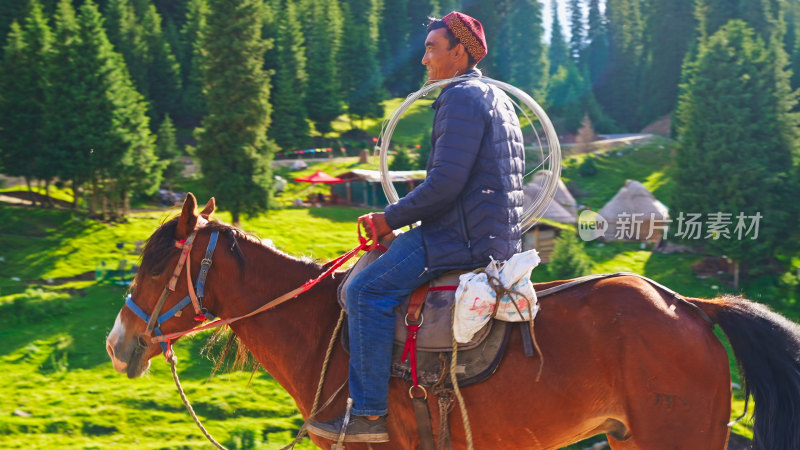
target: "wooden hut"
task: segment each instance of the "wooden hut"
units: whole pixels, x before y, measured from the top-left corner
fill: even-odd
[[[381,185],[381,173],[375,170],[355,169],[336,176],[345,182],[331,185],[331,198],[337,198],[340,203],[376,208],[382,208],[389,204]],[[411,191],[425,180],[426,173],[423,169],[416,171],[389,171],[389,175],[396,190],[401,198]]]

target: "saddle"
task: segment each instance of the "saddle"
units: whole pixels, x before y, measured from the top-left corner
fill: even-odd
[[[417,374],[419,384],[426,387],[441,384],[446,388],[450,387],[449,375],[444,377],[445,371],[450,365],[450,357],[453,348],[452,333],[452,310],[460,275],[467,271],[450,271],[421,287],[396,308],[395,334],[392,361],[392,376],[411,382],[413,376],[409,360],[403,361],[403,352],[408,336],[406,317],[412,297],[416,295],[424,295],[421,327],[417,332],[416,346]],[[458,354],[456,370],[456,376],[459,386],[466,386],[483,381],[494,373],[503,356],[513,324],[497,320],[491,320],[477,332],[469,342],[457,344]],[[375,249],[362,256],[359,260],[346,274],[337,292],[340,305],[346,309],[346,289],[353,277],[381,255],[384,251]],[[347,327],[343,327],[342,342],[346,351],[348,348]],[[525,332],[528,324],[523,323]]]

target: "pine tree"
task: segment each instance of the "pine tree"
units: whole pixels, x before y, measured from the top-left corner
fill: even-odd
[[[55,167],[47,157],[46,143],[44,136],[46,101],[44,95],[47,85],[45,76],[52,40],[51,31],[44,18],[40,4],[34,0],[30,6],[30,10],[21,27],[16,21],[12,23],[0,71],[0,143],[0,162],[6,174],[25,177],[30,190],[31,180],[38,179],[49,181],[55,174]]]
[[[337,0],[322,0],[315,4],[309,15],[314,25],[308,35],[308,39],[306,43],[308,80],[305,104],[308,116],[314,123],[315,129],[322,134],[332,131],[332,122],[343,113],[343,107],[341,95],[341,85],[337,63],[337,56],[339,52],[342,22],[340,9]]]
[[[199,123],[200,118],[205,115],[206,110],[205,99],[203,93],[202,57],[203,37],[201,31],[205,26],[208,9],[206,0],[189,0],[187,6],[186,21],[180,32],[180,39],[181,45],[179,55],[179,63],[181,70],[181,78],[182,88],[181,97],[182,113],[190,123]]]
[[[145,42],[144,31],[138,20],[131,0],[109,0],[106,16],[105,26],[108,38],[117,53],[122,54],[131,77],[138,91],[146,97],[149,90],[146,60],[147,46]]]
[[[75,112],[82,111],[80,102],[88,102],[89,97],[84,95],[83,70],[79,61],[78,26],[71,0],[59,0],[54,17],[54,30],[53,51],[48,65],[46,99],[46,128],[45,132],[51,159],[59,166],[58,177],[70,183],[73,191],[73,209],[78,209],[81,193],[81,188],[89,179],[91,170],[88,166],[88,151],[85,134],[91,132],[91,127],[85,127],[82,115]]]
[[[709,37],[731,20],[738,19],[745,21],[751,27],[766,41],[776,33],[782,33],[783,29],[779,25],[779,18],[781,14],[781,2],[774,0],[697,0],[697,6],[698,14],[701,18],[702,33]]]
[[[697,38],[696,31],[697,24],[694,13],[695,0],[649,0],[645,21],[646,26],[645,63],[642,85],[642,123],[647,124],[671,112],[676,105],[680,78],[684,59],[692,41]]]
[[[502,71],[498,58],[502,52],[497,52],[501,48],[509,43],[501,40],[501,33],[507,28],[505,23],[509,16],[509,12],[517,0],[496,0],[492,1],[463,1],[463,12],[475,18],[481,22],[483,26],[487,43],[488,53],[478,66],[485,75],[495,78],[501,78],[505,76]]]
[[[180,93],[180,68],[172,48],[168,43],[162,28],[160,16],[153,5],[144,0],[109,0],[107,31],[115,50],[122,54],[137,89],[149,102],[149,114],[158,124],[165,113],[175,114],[178,110]]]
[[[379,60],[386,89],[391,96],[405,96],[410,92],[409,87],[411,83],[408,67],[411,55],[411,44],[410,39],[412,22],[397,19],[407,17],[409,10],[408,0],[394,0],[383,5],[381,25],[379,29],[380,35],[379,44]]]
[[[588,78],[596,97],[597,93],[596,87],[606,72],[607,68],[609,53],[609,43],[605,19],[599,8],[600,0],[589,0],[587,42],[582,61],[588,69]]]
[[[192,0],[152,0],[160,16],[164,18],[165,22],[169,22],[175,24],[177,29],[178,28],[182,27],[186,19],[189,6],[188,5]]]
[[[270,136],[282,149],[301,148],[308,142],[309,129],[304,101],[305,97],[307,77],[305,70],[306,60],[303,48],[304,41],[294,4],[290,1],[286,1],[278,16],[278,35],[275,49],[277,53],[279,65],[273,79],[272,96],[272,125],[269,130]]]
[[[145,58],[147,70],[148,99],[151,103],[152,109],[151,118],[159,124],[165,114],[176,114],[179,110],[179,102],[181,89],[180,78],[180,68],[173,50],[167,40],[161,24],[162,20],[154,5],[150,4],[146,10],[141,20],[144,31],[144,42],[147,49],[147,54]]]
[[[435,0],[397,0],[395,1],[384,1],[381,17],[379,48],[379,64],[381,65],[385,88],[391,96],[400,96],[404,97],[420,88],[425,79],[425,69],[421,62],[424,52],[424,44],[427,33],[427,17],[436,17],[450,12],[451,9],[444,10]]]
[[[82,6],[77,20],[78,30],[76,54],[80,56],[84,86],[79,98],[84,98],[83,103],[74,106],[77,111],[86,111],[82,116],[82,122],[87,132],[82,149],[89,171],[88,178],[92,185],[95,202],[110,203],[114,217],[119,211],[123,216],[127,212],[129,196],[134,193],[152,194],[159,185],[161,176],[154,153],[154,140],[149,130],[149,121],[146,114],[146,102],[133,86],[120,54],[114,52],[102,25],[102,18],[95,4],[88,0]],[[93,203],[92,212],[96,211],[97,203]]]
[[[428,17],[440,17],[458,8],[457,6],[447,7],[445,0],[439,0],[438,5],[436,0],[408,0],[408,6],[407,19],[411,25],[409,33],[407,50],[408,54],[406,66],[408,84],[405,91],[399,95],[406,96],[410,93],[419,90],[425,81],[427,72],[425,66],[420,64],[425,52],[424,44],[428,33],[427,29]]]
[[[163,169],[162,173],[162,177],[165,183],[171,187],[177,181],[181,174],[183,166],[180,160],[181,152],[176,142],[175,129],[170,116],[167,114],[159,127],[157,134],[156,141],[155,153]]]
[[[342,46],[340,65],[342,85],[348,109],[348,113],[351,117],[383,117],[383,109],[381,102],[385,96],[382,87],[383,82],[377,57],[377,49],[375,45],[377,34],[377,20],[379,9],[379,2],[375,0],[351,0],[343,4],[343,12],[344,20],[343,35],[347,40],[347,45]]]
[[[282,0],[264,0],[261,8],[262,22],[262,39],[265,45],[264,64],[264,71],[270,74],[274,74],[279,69],[278,52],[274,49],[278,34],[278,15],[282,4]]]
[[[792,152],[796,145],[797,118],[791,111],[797,101],[789,86],[789,74],[784,68],[787,58],[779,45],[766,46],[744,22],[735,19],[701,42],[696,60],[687,67],[687,83],[683,86],[677,113],[680,125],[681,144],[678,148],[673,210],[707,215],[719,212],[731,214],[730,238],[703,237],[703,244],[733,259],[736,269],[740,263],[748,264],[747,270],[769,261],[779,250],[784,237],[791,235],[797,207],[786,188],[792,164]],[[758,238],[752,240],[752,233],[739,240],[734,232],[739,212],[748,217],[761,214]]]
[[[797,89],[800,84],[800,73],[797,72],[800,70],[800,33],[798,33],[798,25],[800,25],[800,5],[796,1],[786,5],[784,19],[786,26],[784,37],[784,47],[789,58],[790,66],[792,73],[791,84],[793,89]]]
[[[642,125],[639,113],[639,102],[643,50],[642,23],[640,7],[640,0],[608,0],[606,6],[606,14],[608,18],[609,36],[609,57],[607,77],[596,87],[596,97],[610,117],[627,130],[639,130]]]
[[[552,21],[550,41],[550,45],[548,53],[548,57],[550,65],[550,75],[555,74],[561,66],[565,66],[569,60],[569,50],[564,38],[556,0],[552,0],[551,4],[552,12]]]
[[[548,112],[556,121],[561,129],[571,132],[576,131],[580,125],[583,114],[583,109],[581,105],[581,89],[583,84],[578,71],[574,64],[569,63],[558,67],[557,71],[551,76],[549,81],[547,102],[548,106]]]
[[[588,257],[583,250],[583,246],[574,233],[569,231],[562,231],[555,240],[554,247],[550,262],[547,263],[546,267],[551,278],[557,280],[562,280],[580,277],[589,274],[591,266]]]
[[[589,114],[592,99],[592,94],[587,82],[582,77],[574,62],[568,61],[566,65],[559,67],[558,71],[551,77],[548,92],[547,102],[549,106],[549,113],[558,119],[561,130],[576,133],[581,126],[584,116]]]
[[[548,64],[545,46],[542,39],[544,32],[541,22],[542,16],[541,4],[536,0],[520,0],[514,4],[509,12],[507,26],[500,31],[499,40],[505,44],[496,48],[496,58],[498,70],[498,78],[505,80],[536,98],[544,95],[548,77]]]
[[[71,181],[77,205],[81,185],[89,184],[92,194],[90,213],[103,212],[110,206],[112,215],[125,214],[129,196],[134,193],[149,194],[158,187],[160,176],[153,150],[153,138],[149,131],[146,105],[142,97],[134,88],[121,55],[114,52],[102,26],[102,19],[94,3],[88,1],[82,6],[77,21],[70,0],[61,0],[57,8],[55,20],[56,25],[53,56],[49,65],[47,99],[47,137],[61,168],[60,178]]]
[[[28,11],[28,5],[26,1],[12,0],[0,1],[0,40],[7,38],[11,30],[12,23],[16,21],[18,24],[23,22],[25,16]]]
[[[581,0],[569,0],[568,5],[568,9],[570,13],[570,29],[571,33],[569,43],[569,52],[572,59],[577,63],[579,63],[584,49],[585,31],[584,21]]]
[[[258,0],[208,0],[209,13],[204,31],[203,63],[204,81],[208,113],[203,120],[203,128],[197,131],[198,142],[197,154],[201,162],[204,181],[221,204],[231,211],[233,223],[238,223],[242,214],[253,214],[268,207],[271,185],[270,161],[275,148],[266,135],[270,123],[269,78],[263,69],[266,44],[262,38],[262,2]]]

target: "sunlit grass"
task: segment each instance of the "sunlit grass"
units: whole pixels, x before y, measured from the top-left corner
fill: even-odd
[[[672,182],[669,173],[674,164],[672,153],[673,144],[668,141],[659,141],[651,144],[626,146],[594,153],[574,155],[565,158],[563,162],[562,180],[572,187],[578,187],[576,201],[598,212],[624,185],[627,179],[640,181],[656,198],[668,205],[671,200]],[[588,177],[579,176],[578,169],[587,158],[594,158],[598,174]]]
[[[430,95],[426,98],[421,98],[412,103],[404,114],[399,120],[392,136],[391,142],[396,145],[412,146],[422,143],[430,134],[433,118],[433,112],[431,108],[435,95]],[[340,116],[332,125],[335,132],[326,137],[336,137],[354,128],[366,131],[369,135],[377,137],[380,133],[384,120],[388,120],[391,116],[402,104],[405,98],[393,98],[383,102],[384,112],[383,116],[379,118],[373,118],[355,119],[351,122],[346,116]]]

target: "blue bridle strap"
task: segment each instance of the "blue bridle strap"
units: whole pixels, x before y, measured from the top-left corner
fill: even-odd
[[[175,305],[169,310],[157,318],[157,324],[153,330],[154,334],[158,336],[162,334],[160,329],[160,325],[167,320],[175,316],[180,311],[191,303],[191,298],[187,295],[186,297]],[[127,295],[125,304],[140,318],[145,322],[149,322],[150,318],[144,311],[135,304],[130,294]],[[160,342],[163,351],[167,352],[167,346],[165,342]]]
[[[201,262],[201,267],[196,284],[196,290],[198,298],[201,299],[204,297],[204,287],[207,276],[212,263],[212,259],[217,242],[219,233],[215,231],[211,235],[209,243],[204,258]],[[209,320],[214,319],[213,314],[210,318],[207,316]]]
[[[214,231],[211,235],[209,243],[204,258],[201,263],[201,268],[195,286],[198,298],[202,299],[204,295],[204,287],[218,238],[218,232]],[[186,295],[183,299],[167,311],[159,316],[156,321],[156,325],[153,329],[153,333],[158,336],[162,335],[160,325],[167,320],[179,314],[179,312],[191,303],[190,295]],[[125,305],[141,319],[147,324],[150,320],[151,316],[147,314],[132,300],[132,296],[129,293],[126,298]],[[204,310],[203,313],[208,320],[213,320],[216,316]],[[160,341],[160,345],[165,355],[167,351],[167,343]],[[186,276],[192,276],[188,272]]]

